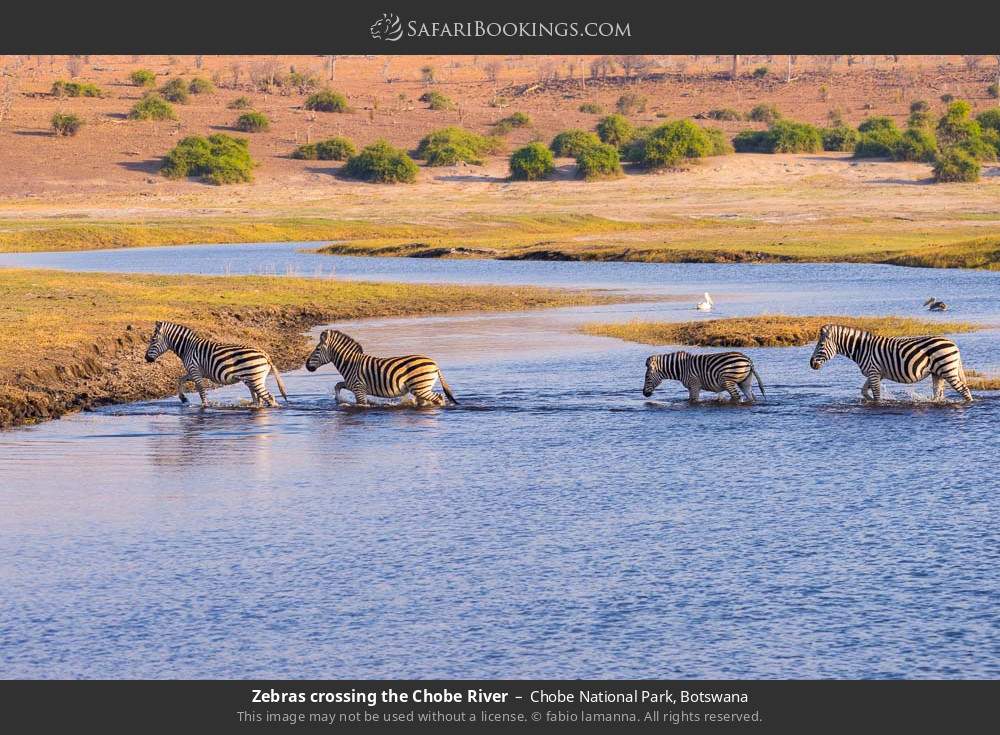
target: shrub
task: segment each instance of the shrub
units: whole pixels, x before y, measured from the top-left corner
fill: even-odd
[[[622,159],[629,162],[638,163],[642,161],[645,154],[645,143],[649,136],[653,131],[652,127],[642,126],[632,130],[632,136],[628,141],[619,147],[620,152]]]
[[[988,96],[995,99],[1000,97],[1000,84],[994,83],[987,87],[987,92]]]
[[[156,93],[147,93],[142,99],[135,104],[129,114],[129,119],[140,120],[172,120],[177,118],[173,108],[169,103]]]
[[[923,100],[917,100],[912,102],[909,109],[911,113],[924,112],[930,112],[930,107],[929,103]]]
[[[502,147],[502,141],[495,137],[487,137],[453,126],[430,132],[419,142],[415,157],[425,160],[431,166],[452,165],[461,161],[476,165],[482,164],[484,155],[499,152]]]
[[[902,133],[894,126],[890,129],[885,128],[861,134],[854,150],[855,157],[860,158],[894,157],[896,150],[902,141]]]
[[[505,135],[514,129],[523,127],[530,126],[532,122],[530,116],[522,112],[516,112],[500,120],[494,124],[495,133],[499,135]]]
[[[710,156],[728,155],[734,152],[733,146],[722,130],[715,128],[703,128],[704,131],[708,138],[712,148],[708,154]]]
[[[633,92],[629,92],[620,96],[616,103],[616,108],[620,114],[627,115],[645,111],[647,102],[646,97]]]
[[[622,175],[622,169],[618,149],[614,146],[598,142],[580,150],[575,154],[577,165],[578,175],[587,180],[592,180],[604,178],[615,178]]]
[[[921,110],[917,110],[910,113],[907,123],[908,128],[929,128],[932,122],[932,118],[930,112]]]
[[[713,143],[703,129],[689,120],[679,120],[656,127],[643,140],[641,151],[633,152],[636,162],[649,169],[654,169],[676,166],[684,160],[705,157],[712,153]]]
[[[983,112],[976,117],[976,121],[980,124],[982,130],[992,129],[1000,132],[1000,106]]]
[[[411,183],[415,181],[418,170],[417,166],[405,151],[393,147],[386,140],[379,140],[349,158],[344,168],[345,173],[353,178],[376,183]]]
[[[768,75],[770,70],[767,66],[760,66],[755,68],[752,74],[753,78],[763,78]]]
[[[245,96],[240,96],[229,103],[228,107],[229,109],[240,110],[249,109],[252,105],[251,100]]]
[[[596,133],[577,129],[562,131],[554,137],[549,147],[556,157],[574,157],[587,148],[602,144]]]
[[[188,84],[188,91],[192,94],[207,94],[215,91],[215,87],[213,83],[203,77],[193,77]]]
[[[153,72],[146,69],[138,69],[130,73],[129,80],[132,85],[140,87],[153,87],[156,82],[156,76]]]
[[[635,135],[635,130],[631,123],[622,115],[612,114],[601,119],[597,124],[596,129],[599,139],[604,143],[620,147],[630,142]]]
[[[951,182],[974,182],[979,179],[980,171],[980,165],[978,161],[966,152],[960,149],[952,149],[944,152],[936,158],[933,169],[934,179],[938,183]]]
[[[250,111],[239,116],[234,125],[235,128],[243,132],[260,132],[267,131],[270,126],[270,122],[266,115],[262,113],[254,111]]]
[[[256,164],[250,156],[246,139],[237,138],[223,134],[216,134],[206,137],[190,136],[183,139],[165,156],[160,173],[169,178],[182,178],[196,176],[208,183],[220,184],[247,182],[252,181],[252,169]]]
[[[880,131],[887,131],[897,130],[896,124],[892,118],[887,116],[871,116],[862,122],[858,127],[858,131],[863,134],[866,133]]]
[[[937,142],[933,132],[925,127],[911,127],[903,133],[898,143],[892,151],[893,160],[928,162],[933,162],[937,154]]]
[[[89,83],[83,83],[71,81],[58,80],[52,84],[51,94],[56,97],[93,97],[97,98],[106,96],[106,94],[99,86]]]
[[[821,133],[824,151],[836,151],[853,152],[860,137],[859,131],[847,125],[839,125],[822,129]]]
[[[83,124],[83,120],[75,114],[69,113],[61,113],[57,112],[51,116],[51,126],[56,134],[62,136],[75,136]]]
[[[823,136],[819,129],[809,124],[778,119],[765,131],[745,131],[734,137],[733,144],[737,152],[792,153],[800,153],[817,152],[823,149]]]
[[[981,160],[995,160],[997,151],[992,141],[992,137],[984,138],[983,129],[979,121],[970,118],[971,106],[963,100],[957,100],[950,104],[945,114],[937,124],[937,135],[939,143],[942,149],[956,147],[961,149],[974,158]]]
[[[346,97],[339,93],[328,90],[323,90],[310,95],[304,103],[305,108],[309,110],[327,112],[338,112],[342,113],[350,111]]]
[[[741,116],[739,112],[730,108],[722,108],[718,109],[712,109],[704,115],[710,119],[724,121],[737,121],[741,119]]]
[[[419,98],[419,101],[424,102],[428,104],[429,109],[439,111],[451,110],[455,106],[452,100],[440,92],[434,91],[424,92]]]
[[[183,79],[177,77],[172,79],[162,86],[159,91],[162,97],[170,102],[182,104],[188,102],[188,86]]]
[[[355,147],[348,139],[341,137],[336,137],[314,143],[300,146],[292,153],[292,158],[308,160],[335,160],[340,161],[345,160],[356,153]]]
[[[510,168],[511,178],[517,180],[536,180],[543,179],[551,175],[554,170],[554,161],[552,152],[542,144],[535,142],[517,150],[511,155],[509,164]]]
[[[945,104],[950,104],[955,100],[954,95],[949,93],[945,93],[940,96],[940,101]]]
[[[753,107],[747,115],[747,119],[751,121],[771,124],[782,118],[781,114],[775,106],[761,103]]]
[[[586,102],[581,104],[578,108],[580,112],[590,114],[604,114],[604,108],[600,104],[592,102]]]

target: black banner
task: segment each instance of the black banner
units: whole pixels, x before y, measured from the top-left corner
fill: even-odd
[[[218,733],[247,733],[284,729],[313,732],[336,730],[401,733],[413,728],[473,731],[482,729],[530,732],[599,727],[610,731],[715,730],[772,732],[861,731],[909,731],[967,732],[981,731],[994,720],[993,707],[1000,693],[999,682],[698,681],[422,681],[34,682],[1,683],[4,725],[21,725],[9,732],[51,732],[96,726],[100,732],[196,731]]]

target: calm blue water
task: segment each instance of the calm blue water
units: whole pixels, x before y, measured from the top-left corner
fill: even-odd
[[[0,665],[4,677],[947,677],[1000,677],[1000,517],[996,471],[1000,393],[981,393],[971,406],[929,403],[930,385],[889,386],[890,403],[879,408],[860,404],[861,373],[842,357],[816,373],[806,365],[810,348],[751,350],[769,397],[753,406],[687,405],[684,388],[666,382],[648,402],[640,394],[647,347],[575,334],[577,323],[605,319],[693,317],[690,301],[512,314],[340,323],[376,354],[424,352],[437,358],[462,404],[449,409],[345,409],[332,401],[333,368],[285,375],[293,404],[280,410],[251,411],[239,385],[213,392],[214,408],[182,407],[175,398],[114,407],[0,435]],[[290,258],[325,258],[341,277],[578,284],[696,294],[710,290],[724,313],[919,313],[919,301],[935,295],[953,304],[953,317],[1000,324],[1000,274],[852,266],[701,266],[400,260],[386,261],[305,256],[279,245]],[[182,270],[191,248],[71,254],[48,264],[72,269]],[[957,336],[968,366],[1000,370],[998,330]],[[202,272],[211,272],[243,245],[196,250]],[[34,256],[18,256],[20,265],[41,265]]]

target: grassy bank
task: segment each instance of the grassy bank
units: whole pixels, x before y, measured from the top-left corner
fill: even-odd
[[[439,212],[421,221],[281,217],[263,220],[210,217],[127,222],[103,220],[48,219],[44,220],[13,219],[0,221],[0,252],[123,248],[201,243],[280,242],[335,242],[316,248],[319,253],[378,256],[507,258],[511,259],[656,262],[859,262],[910,266],[1000,269],[1000,235],[982,235],[982,226],[971,220],[905,221],[893,218],[845,217],[798,223],[778,223],[749,218],[674,217],[630,220],[561,211],[531,214],[472,214],[443,217]]]
[[[172,394],[180,367],[175,359],[148,365],[142,360],[151,328],[155,320],[176,320],[217,338],[256,344],[269,351],[281,369],[301,366],[309,349],[300,331],[316,324],[361,318],[487,310],[515,310],[612,301],[601,293],[521,287],[462,286],[364,283],[279,277],[211,277],[73,273],[36,270],[0,270],[0,372],[0,427],[33,422],[97,404],[142,399]]]
[[[580,330],[591,335],[612,337],[641,344],[662,345],[670,344],[715,347],[778,347],[803,346],[815,341],[820,328],[827,323],[843,324],[873,332],[885,336],[911,336],[976,331],[980,326],[961,322],[941,322],[895,317],[794,316],[774,315],[766,316],[671,323],[634,321],[616,324],[596,323],[583,325]]]
[[[977,370],[967,368],[965,371],[968,384],[971,389],[978,390],[1000,390],[1000,375],[994,374],[987,374]]]

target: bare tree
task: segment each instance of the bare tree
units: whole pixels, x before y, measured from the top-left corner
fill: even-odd
[[[68,58],[66,65],[68,74],[71,79],[79,76],[83,66],[83,62],[80,56],[75,55]]]
[[[731,80],[736,80],[738,75],[739,54],[734,54],[732,57]]]
[[[390,80],[389,75],[389,71],[392,59],[392,56],[386,56],[381,71],[384,83],[388,83]]]
[[[243,66],[239,61],[235,61],[230,64],[229,69],[232,81],[233,88],[238,88],[239,86],[243,71]]]
[[[198,70],[202,70],[204,63],[204,55],[196,55],[194,60],[195,66]]]
[[[18,90],[18,77],[16,69],[10,69],[5,67],[0,73],[0,124],[11,116]]]
[[[996,82],[1000,87],[1000,54],[994,55],[998,65]]]
[[[496,88],[502,66],[500,62],[496,61],[490,61],[483,66],[483,72],[486,79],[493,83],[494,88]]]
[[[329,81],[333,81],[335,79],[337,56],[335,55],[327,55],[325,65],[327,73],[327,77]]]

